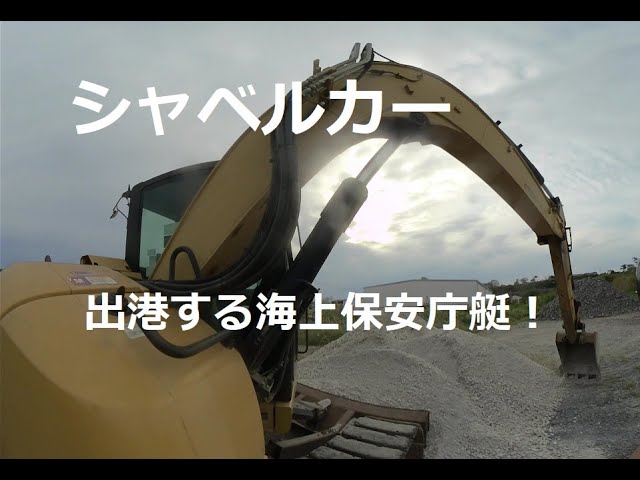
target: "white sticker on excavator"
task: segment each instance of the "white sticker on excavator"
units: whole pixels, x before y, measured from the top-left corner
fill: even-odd
[[[115,280],[110,277],[106,276],[87,276],[86,279],[91,285],[112,285],[117,283]]]
[[[116,280],[110,277],[106,276],[99,276],[93,275],[89,272],[70,272],[68,279],[73,285],[79,286],[102,285],[113,285],[117,284]]]
[[[136,323],[133,329],[128,328],[128,324],[125,328],[125,332],[129,339],[135,339],[144,336],[144,333]]]

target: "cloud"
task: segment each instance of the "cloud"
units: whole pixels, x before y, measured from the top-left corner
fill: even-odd
[[[205,124],[196,116],[216,88],[253,85],[257,94],[245,102],[257,114],[273,105],[274,83],[302,80],[310,74],[313,60],[319,58],[324,68],[344,59],[355,42],[372,42],[377,51],[397,61],[412,64],[441,75],[470,96],[512,137],[544,175],[549,189],[561,198],[574,241],[574,272],[612,269],[640,254],[640,172],[639,99],[636,80],[640,74],[640,27],[634,22],[517,22],[353,22],[188,22],[38,23],[4,22],[1,32],[2,134],[0,173],[0,262],[3,267],[17,261],[40,260],[48,253],[57,261],[77,262],[86,253],[122,257],[126,227],[122,218],[107,220],[114,203],[126,187],[174,168],[220,158],[247,127],[230,107],[220,107]],[[325,292],[338,297],[367,285],[421,277],[496,279],[505,282],[515,278],[551,275],[548,249],[537,245],[534,235],[502,199],[456,160],[436,148],[408,145],[399,150],[370,183],[370,197],[331,255],[316,282]],[[371,141],[354,147],[304,187],[300,225],[303,238],[309,234],[327,200],[345,177],[356,175],[381,142]],[[90,96],[77,88],[82,79],[109,87],[104,103],[101,115],[110,112],[123,97],[133,103],[116,123],[94,134],[76,135],[75,125],[96,120],[96,113],[71,105],[75,95]],[[163,109],[164,137],[155,136],[150,110],[136,104],[153,85],[160,95],[189,94],[189,104],[173,122]]]

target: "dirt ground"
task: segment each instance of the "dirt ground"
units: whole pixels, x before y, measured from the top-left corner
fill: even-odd
[[[553,443],[560,450],[578,452],[580,456],[591,458],[628,458],[640,445],[640,315],[635,313],[612,317],[586,320],[587,330],[598,332],[598,347],[602,377],[599,381],[574,380],[564,379],[561,386],[562,400],[549,426],[549,433]],[[526,324],[519,325],[508,332],[489,332],[485,334],[516,349],[534,361],[552,370],[558,370],[559,362],[554,340],[556,331],[561,329],[561,322],[537,322],[537,329],[529,329]]]

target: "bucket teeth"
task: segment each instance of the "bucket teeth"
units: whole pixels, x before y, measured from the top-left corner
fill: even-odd
[[[600,370],[598,362],[597,347],[597,334],[584,332],[580,333],[576,342],[570,343],[563,332],[559,332],[556,337],[556,343],[561,362],[561,371],[567,377],[582,379],[598,379],[600,376]]]

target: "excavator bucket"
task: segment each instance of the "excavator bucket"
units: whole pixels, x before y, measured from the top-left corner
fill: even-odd
[[[571,343],[564,332],[558,332],[556,336],[556,342],[557,348],[561,361],[561,370],[564,375],[568,377],[572,377],[592,379],[598,379],[600,376],[600,370],[598,362],[597,347],[597,332],[583,332],[579,334],[576,341]]]

